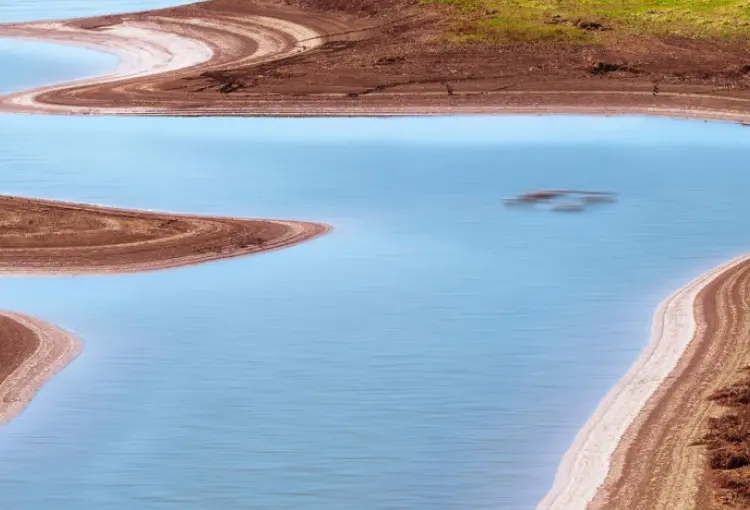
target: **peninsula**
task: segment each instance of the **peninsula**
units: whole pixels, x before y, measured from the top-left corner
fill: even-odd
[[[283,248],[323,235],[332,228],[325,224],[282,220],[248,219],[157,213],[6,196],[0,196],[0,276],[19,275],[72,275],[137,272],[166,269]],[[3,311],[0,315],[0,423],[7,421],[22,411],[44,382],[74,359],[81,349],[81,342],[75,335],[47,322],[26,315]]]
[[[160,115],[277,115],[292,116],[448,114],[453,113],[568,113],[672,115],[743,122],[750,120],[750,46],[746,41],[750,19],[742,2],[659,2],[647,0],[590,3],[541,1],[526,5],[492,0],[211,0],[200,3],[151,11],[81,19],[0,25],[0,36],[32,38],[85,45],[113,52],[122,57],[120,67],[109,75],[0,97],[0,109],[28,112]]]

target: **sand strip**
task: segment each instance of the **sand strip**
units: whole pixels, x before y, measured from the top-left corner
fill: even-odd
[[[722,265],[701,276],[680,289],[660,304],[654,318],[650,342],[623,379],[614,387],[600,404],[594,414],[578,433],[571,448],[566,453],[556,475],[553,487],[538,506],[536,510],[583,510],[594,498],[611,470],[613,453],[620,447],[626,450],[629,445],[620,445],[623,437],[634,437],[635,433],[628,430],[653,396],[668,377],[678,377],[675,368],[696,334],[695,306],[697,295],[718,278],[731,272],[749,260],[750,256],[742,256]],[[600,494],[601,499],[606,500],[606,495]]]

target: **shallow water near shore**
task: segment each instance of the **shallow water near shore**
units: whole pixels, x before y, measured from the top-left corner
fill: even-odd
[[[109,277],[3,278],[0,307],[33,314],[79,333],[87,343],[83,355],[48,385],[23,415],[0,431],[0,492],[7,507],[22,510],[99,508],[240,509],[531,509],[549,488],[561,456],[602,397],[625,372],[648,340],[651,318],[658,302],[690,279],[750,248],[742,233],[750,205],[746,199],[747,128],[724,124],[648,119],[567,118],[335,119],[173,119],[0,116],[0,183],[3,193],[169,211],[324,221],[337,227],[329,236],[279,252],[158,273]],[[502,198],[537,188],[574,188],[617,192],[620,201],[575,215],[504,207]],[[16,56],[0,57],[9,67]]]
[[[162,0],[0,0],[0,23],[30,21],[63,19],[132,12],[173,6],[188,3],[188,1]]]
[[[28,41],[18,41],[0,38],[0,64],[2,64],[2,77],[0,81],[0,94],[47,85],[51,83],[71,80],[101,74],[110,70],[117,64],[117,58],[111,54],[74,47]]]

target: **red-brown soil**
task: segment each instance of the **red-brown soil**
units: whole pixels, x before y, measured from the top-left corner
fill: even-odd
[[[724,508],[736,510],[750,508],[750,380],[749,367],[744,367],[738,381],[719,390],[710,396],[711,400],[725,408],[724,415],[708,419],[707,432],[701,442],[707,449],[707,462],[711,484],[707,490],[711,492],[714,500]]]
[[[38,339],[19,323],[8,316],[0,315],[0,354],[0,382],[5,380],[23,361],[32,355],[38,346]]]
[[[448,22],[446,11],[407,0],[303,0],[284,2],[280,0],[213,0],[203,3],[143,13],[77,20],[70,23],[94,32],[117,23],[150,23],[206,41],[217,50],[215,58],[206,65],[124,81],[55,91],[38,98],[47,103],[105,108],[149,108],[152,114],[191,115],[335,115],[530,112],[652,113],[710,117],[709,112],[725,112],[724,118],[744,119],[750,100],[750,45],[731,40],[706,40],[650,36],[637,37],[614,30],[606,31],[597,45],[573,44],[452,44],[444,36]],[[259,44],[252,36],[223,31],[217,25],[252,28],[256,15],[285,19],[319,31],[321,46],[277,59],[247,61]],[[0,31],[10,35],[23,33],[23,25],[0,27]],[[211,21],[215,26],[198,28],[186,24],[194,20]]]
[[[304,241],[327,232],[329,227],[322,224],[294,221],[245,219],[146,212],[40,200],[0,196],[0,273],[77,273],[128,272],[161,269],[250,254],[284,247]]]
[[[740,369],[748,364],[750,348],[750,310],[747,291],[750,285],[750,264],[746,261],[721,274],[700,292],[695,302],[696,335],[677,367],[652,398],[647,406],[629,430],[613,458],[614,467],[590,508],[594,510],[711,510],[749,508],[742,495],[744,488],[730,485],[739,479],[745,480],[747,469],[729,472],[734,467],[720,465],[725,454],[736,454],[739,459],[748,451],[747,437],[739,437],[731,452],[726,449],[722,434],[730,430],[729,421],[721,404],[734,401],[737,388],[744,390],[746,385],[735,385]],[[747,426],[741,425],[737,430],[742,433],[747,432]],[[746,419],[744,407],[738,414]]]

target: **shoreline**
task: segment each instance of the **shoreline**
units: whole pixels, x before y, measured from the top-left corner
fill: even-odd
[[[333,229],[328,224],[285,220],[252,219],[143,211],[67,202],[0,195],[0,217],[4,226],[0,236],[0,276],[52,276],[107,275],[163,270],[282,249],[322,236]],[[77,357],[83,345],[75,335],[45,321],[24,314],[0,311],[0,426],[21,413],[44,384]]]
[[[192,67],[208,61],[214,56],[214,50],[200,41],[146,26],[129,26],[122,24],[110,28],[106,34],[87,34],[81,29],[77,29],[62,22],[45,22],[43,23],[25,24],[26,28],[16,31],[4,32],[0,25],[0,37],[15,38],[19,39],[77,46],[83,48],[107,53],[117,58],[117,64],[113,70],[100,75],[0,95],[0,111],[16,113],[72,114],[79,113],[90,113],[87,109],[72,107],[60,107],[50,104],[41,103],[37,100],[39,95],[75,87],[84,87],[88,85],[97,85]],[[176,58],[179,53],[186,55],[181,59]]]
[[[579,431],[559,466],[552,488],[537,506],[535,510],[596,509],[614,508],[608,499],[611,486],[619,481],[629,448],[635,444],[635,439],[647,416],[653,412],[661,400],[669,399],[669,395],[658,395],[668,380],[680,378],[685,367],[680,367],[689,348],[702,339],[696,338],[696,332],[706,326],[698,322],[695,312],[700,294],[719,279],[750,261],[750,255],[744,255],[731,260],[697,277],[661,302],[654,316],[650,340],[628,371],[599,403],[594,413]]]
[[[150,92],[149,79],[157,76],[180,77],[187,71],[195,73],[209,73],[226,66],[257,65],[286,58],[320,47],[327,40],[322,32],[291,20],[258,15],[243,23],[228,17],[215,19],[154,17],[146,20],[124,20],[118,18],[151,13],[147,12],[119,15],[115,21],[96,21],[115,17],[88,18],[9,24],[0,24],[0,37],[73,45],[110,54],[119,59],[116,68],[104,74],[0,95],[0,112],[58,114],[137,115],[161,114],[175,116],[186,113],[182,108],[160,110],[151,106],[133,106],[121,107],[76,104],[76,91],[112,84],[114,88],[145,81],[145,91]],[[45,101],[42,96],[54,97],[70,93],[71,102]]]
[[[301,58],[313,58],[328,47],[353,43],[362,35],[373,31],[376,22],[280,7],[266,0],[241,12],[216,0],[208,2],[135,13],[54,21],[0,24],[0,36],[76,45],[113,54],[120,60],[116,69],[103,75],[0,95],[0,112],[49,114],[167,116],[212,116],[365,117],[522,114],[615,115],[648,115],[745,123],[750,121],[750,95],[737,90],[695,85],[683,86],[664,84],[658,92],[642,80],[567,79],[505,85],[487,76],[464,89],[454,84],[446,95],[447,78],[437,87],[416,79],[349,92],[335,85],[313,86],[303,79],[299,85],[287,85],[277,93],[249,85],[232,74],[238,68],[260,77],[253,82],[277,75],[294,84],[297,75],[282,70]]]
[[[81,352],[83,344],[79,337],[70,332],[48,322],[23,314],[5,311],[0,311],[0,317],[10,322],[0,329],[0,337],[7,340],[10,335],[23,342],[32,342],[37,344],[32,354],[24,358],[13,368],[9,375],[0,381],[0,426],[4,425],[23,412],[44,384],[72,362]]]
[[[44,199],[0,195],[0,213],[11,214],[11,219],[18,224],[20,218],[35,215],[36,222],[32,227],[20,226],[23,230],[13,233],[0,233],[0,240],[5,244],[0,250],[0,276],[44,276],[119,274],[162,270],[271,251],[288,247],[323,236],[333,230],[333,226],[323,223],[292,220],[183,214],[112,207]],[[39,238],[31,228],[41,228],[50,217],[59,223],[64,215],[68,222],[64,237],[59,240],[52,234]],[[77,233],[76,228],[85,222],[87,229],[84,236]],[[35,239],[32,244],[26,240],[28,235]]]

